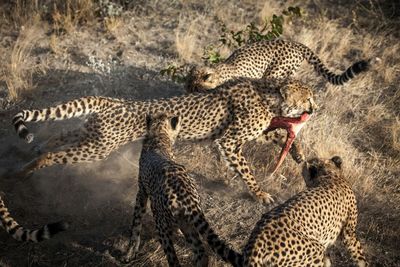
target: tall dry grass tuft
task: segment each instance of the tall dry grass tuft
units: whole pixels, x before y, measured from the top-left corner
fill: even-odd
[[[92,21],[95,17],[95,13],[96,9],[94,0],[57,0],[53,1],[43,0],[16,0],[14,1],[10,1],[7,11],[2,10],[8,15],[8,19],[14,22],[17,27],[24,24],[38,14],[44,19],[50,19],[55,14],[56,23],[64,22],[67,24],[71,23],[71,24],[75,25],[79,23],[88,22]],[[61,15],[64,18],[60,18]]]
[[[92,23],[95,18],[95,12],[96,8],[93,0],[68,0],[66,1],[57,1],[53,3],[51,10],[52,22],[54,30],[58,33],[65,32],[69,33],[74,32],[79,24],[88,23]]]
[[[56,8],[52,14],[53,26],[54,31],[58,34],[60,34],[64,32],[70,33],[75,31],[77,21],[73,18],[70,7],[68,6],[67,6],[65,14]]]
[[[115,34],[118,29],[122,26],[123,26],[123,19],[119,17],[106,17],[103,22],[105,30],[110,33],[113,34]]]
[[[258,18],[260,22],[263,22],[267,17],[268,19],[272,18],[273,14],[279,14],[282,12],[283,6],[277,2],[271,2],[271,3],[266,1],[258,14]]]
[[[65,52],[66,49],[61,47],[60,44],[60,37],[56,34],[52,34],[50,37],[49,42],[49,46],[52,52],[57,55],[60,55]]]
[[[37,0],[30,1],[28,0],[16,0],[11,4],[10,9],[9,17],[8,19],[12,21],[16,26],[20,26],[26,24],[26,22],[31,20],[33,16],[34,17],[40,13],[41,6],[41,1]]]
[[[202,52],[202,48],[199,42],[202,34],[207,31],[207,27],[210,25],[204,25],[205,17],[200,15],[196,18],[192,18],[184,17],[182,14],[179,18],[179,22],[178,26],[175,31],[175,41],[176,51],[178,52],[179,58],[185,62],[193,62],[200,59]]]
[[[41,71],[45,71],[43,65],[39,65],[35,64],[35,60],[32,59],[31,53],[37,42],[43,35],[43,25],[40,20],[39,16],[34,16],[31,20],[21,27],[21,30],[12,50],[8,64],[3,65],[2,75],[8,89],[8,98],[11,100],[16,100],[24,93],[34,88],[33,77],[32,77],[35,72]]]
[[[31,90],[35,87],[33,80],[33,75],[39,71],[45,72],[45,67],[41,64],[36,64],[31,54],[32,50],[38,43],[41,38],[46,38],[43,31],[48,28],[46,21],[50,22],[53,33],[49,40],[49,44],[50,48],[54,53],[59,54],[63,52],[59,46],[57,36],[61,34],[74,32],[79,24],[88,24],[95,21],[95,15],[96,9],[94,0],[79,0],[53,1],[37,0],[33,1],[23,0],[17,0],[8,4],[9,10],[3,10],[2,15],[2,21],[12,23],[20,34],[14,44],[7,64],[3,64],[0,70],[1,79],[6,83],[8,91],[8,96],[9,100],[17,100],[22,94]]]
[[[53,24],[55,30],[60,29],[73,31],[78,24],[89,23],[93,22],[96,16],[96,6],[94,0],[57,0],[53,1],[41,0],[16,0],[10,2],[7,7],[9,10],[3,11],[8,20],[14,23],[17,28],[27,23],[34,17],[38,15],[44,20],[47,20]]]
[[[397,160],[400,160],[400,118],[398,115],[393,122],[389,127],[389,131],[391,138],[391,143],[393,148],[398,152],[398,156]]]

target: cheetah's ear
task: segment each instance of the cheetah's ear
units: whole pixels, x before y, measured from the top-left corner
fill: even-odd
[[[312,180],[318,177],[318,168],[315,166],[310,166],[309,168],[309,172],[310,180]]]
[[[179,122],[179,117],[177,116],[175,116],[171,118],[170,121],[172,129],[175,130]]]
[[[331,158],[331,160],[335,165],[337,168],[341,169],[343,161],[342,161],[341,157],[337,156],[335,156]]]
[[[145,117],[146,125],[146,129],[149,130],[152,123],[152,116],[150,114],[146,114],[146,119]]]

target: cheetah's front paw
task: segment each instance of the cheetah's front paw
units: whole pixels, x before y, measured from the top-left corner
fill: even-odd
[[[133,237],[129,244],[127,251],[125,255],[122,259],[122,260],[124,263],[128,263],[134,259],[139,251],[140,240],[140,236]]]
[[[135,257],[137,253],[137,252],[134,247],[130,247],[127,252],[126,255],[122,258],[122,262],[127,263],[131,262]]]
[[[274,202],[274,200],[270,194],[266,192],[262,191],[260,191],[256,193],[256,198],[257,196],[258,201],[262,202],[264,204],[270,204]]]
[[[297,164],[300,164],[305,161],[305,155],[301,153],[297,153],[299,154],[292,155],[293,158]]]

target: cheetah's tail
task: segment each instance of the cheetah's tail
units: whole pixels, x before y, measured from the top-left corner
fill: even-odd
[[[231,264],[236,267],[242,266],[243,256],[235,251],[227,245],[225,241],[221,240],[211,227],[205,218],[203,213],[201,212],[197,214],[197,216],[192,216],[191,220],[197,230],[203,237],[207,242],[214,252],[218,254],[223,260]]]
[[[2,199],[0,197],[0,225],[15,239],[19,241],[23,241],[40,242],[51,237],[56,234],[69,228],[69,224],[65,222],[61,222],[51,223],[44,226],[38,229],[34,230],[25,229],[16,222],[10,215],[7,208],[6,208]]]
[[[305,55],[304,55],[308,63],[314,66],[315,71],[321,75],[332,84],[337,85],[342,85],[359,74],[368,70],[370,66],[369,60],[362,60],[355,63],[351,66],[345,71],[341,74],[336,74],[332,72],[326,67],[315,53],[307,47],[303,46],[306,48]]]
[[[73,117],[77,117],[89,114],[95,112],[99,112],[105,106],[110,102],[108,98],[91,96],[92,97],[85,97],[67,102],[53,107],[46,108],[39,110],[23,110],[16,114],[13,119],[12,122],[16,131],[20,138],[24,139],[28,143],[33,142],[34,135],[30,133],[24,122],[32,121],[32,122],[52,120],[57,120],[68,119]],[[113,99],[111,100],[117,101],[119,100]]]

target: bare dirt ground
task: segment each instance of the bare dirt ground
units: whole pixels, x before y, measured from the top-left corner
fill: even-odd
[[[86,11],[82,8],[74,15],[75,20],[61,12],[58,17],[53,12],[50,20],[36,18],[32,12],[16,9],[15,5],[25,1],[6,1],[0,5],[0,98],[0,192],[14,217],[26,227],[34,228],[51,221],[64,220],[72,223],[70,230],[40,244],[23,244],[12,240],[4,231],[0,231],[0,266],[122,266],[119,257],[126,247],[137,186],[137,170],[140,142],[131,143],[116,151],[106,161],[46,168],[23,180],[1,178],[8,170],[15,170],[36,156],[33,147],[55,134],[78,127],[84,121],[80,119],[32,124],[27,125],[36,135],[35,143],[27,145],[17,137],[11,125],[11,119],[20,109],[45,107],[82,96],[97,95],[135,99],[157,98],[183,94],[183,86],[160,76],[159,71],[171,63],[203,64],[201,59],[203,48],[208,44],[218,42],[220,20],[237,31],[252,21],[257,22],[294,4],[299,5],[304,11],[303,18],[284,25],[284,38],[301,42],[313,49],[330,68],[342,71],[358,59],[379,57],[380,61],[367,73],[358,77],[343,87],[330,86],[305,63],[295,76],[316,89],[321,108],[301,133],[300,139],[308,157],[341,155],[345,163],[345,171],[355,190],[359,205],[359,222],[358,233],[372,266],[400,266],[400,96],[398,85],[400,81],[399,6],[397,1],[303,1],[172,1],[135,1],[116,18],[103,21],[91,16],[92,1],[68,1],[70,3],[86,3]],[[273,205],[266,207],[254,201],[243,183],[218,164],[217,156],[209,143],[178,143],[176,149],[177,161],[185,165],[197,181],[206,215],[214,229],[238,250],[243,247],[253,227],[263,213],[271,209]],[[245,154],[260,184],[277,199],[275,206],[304,188],[299,166],[289,157],[277,174],[270,178],[267,171],[279,152],[278,147],[252,142],[246,146]],[[160,246],[155,238],[152,218],[149,212],[145,217],[141,251],[131,266],[166,266],[166,260]],[[348,253],[338,244],[329,250],[334,266],[351,266]],[[191,252],[179,235],[176,239],[177,252],[184,266],[191,266]],[[215,256],[211,256],[211,266],[227,266]],[[51,7],[53,1],[39,1],[41,10]]]

